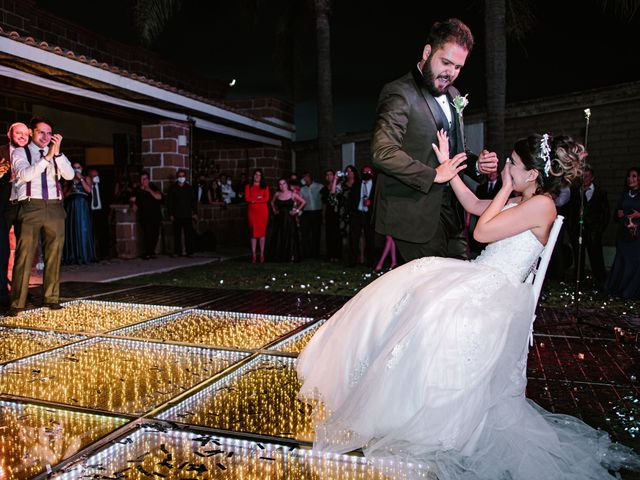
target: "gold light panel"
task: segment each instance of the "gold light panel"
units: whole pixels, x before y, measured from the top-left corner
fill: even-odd
[[[114,302],[102,302],[82,300],[65,304],[63,309],[58,310],[38,309],[21,313],[15,317],[4,317],[1,322],[8,325],[43,328],[72,332],[78,332],[97,333],[104,332],[174,312],[179,309],[172,307],[152,305],[130,304]]]
[[[226,430],[273,436],[292,438],[305,441],[313,441],[312,406],[297,400],[297,394],[300,388],[295,369],[294,359],[261,355],[240,369],[190,398],[163,414],[162,419],[176,421]]]
[[[77,335],[61,334],[46,332],[25,330],[0,327],[0,362],[5,362],[70,343],[85,338]]]
[[[211,346],[245,349],[258,349],[309,322],[311,318],[290,317],[201,310],[192,311],[129,328],[124,328],[114,333],[134,337],[160,339],[164,341],[170,341]]]
[[[125,478],[129,480],[146,480],[150,478],[183,479],[300,480],[381,480],[436,479],[429,469],[420,465],[381,460],[370,460],[357,456],[318,453],[311,450],[293,448],[281,445],[240,440],[173,431],[163,432],[140,430],[105,450],[90,457],[80,465],[71,468],[59,478],[66,480],[93,478]]]
[[[281,352],[294,353],[300,353],[318,330],[325,322],[325,319],[312,326],[277,344],[272,347],[273,350]]]
[[[0,479],[11,479],[30,478],[48,469],[93,442],[126,423],[125,419],[113,417],[74,412],[67,410],[13,402],[0,401]]]
[[[113,412],[141,414],[181,393],[243,358],[247,354],[196,348],[175,346],[116,339],[102,339],[98,338],[8,364],[0,368],[0,392],[19,396]]]

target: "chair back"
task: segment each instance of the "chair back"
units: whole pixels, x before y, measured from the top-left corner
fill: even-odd
[[[557,241],[564,218],[563,216],[558,215],[552,226],[546,246],[543,249],[531,272],[524,283],[529,283],[533,285],[534,296],[535,300],[535,306],[537,307],[547,269]],[[533,346],[533,324],[536,317],[535,312],[532,319],[529,340],[529,344]]]

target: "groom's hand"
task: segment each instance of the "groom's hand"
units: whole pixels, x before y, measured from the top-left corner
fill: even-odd
[[[488,174],[492,172],[496,172],[498,168],[498,160],[497,156],[495,152],[490,152],[486,150],[483,150],[478,157],[478,169],[480,173],[484,174]]]

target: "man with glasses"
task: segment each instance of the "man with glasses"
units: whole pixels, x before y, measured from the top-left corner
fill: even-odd
[[[59,182],[60,178],[71,180],[74,175],[74,171],[68,159],[61,151],[62,135],[54,134],[51,122],[42,117],[34,117],[30,123],[31,142],[25,147],[14,151],[12,157],[12,166],[15,176],[15,186],[19,208],[18,219],[21,229],[16,248],[12,279],[11,307],[6,316],[16,316],[25,308],[33,259],[41,232],[43,237],[44,268],[43,289],[44,293],[43,306],[53,309],[60,309],[59,298],[59,285],[61,258],[65,237],[65,213],[62,202],[62,190]]]

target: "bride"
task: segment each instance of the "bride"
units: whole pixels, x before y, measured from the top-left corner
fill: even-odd
[[[344,453],[361,447],[366,456],[391,458],[427,464],[440,479],[593,479],[614,478],[607,470],[640,466],[639,458],[628,448],[611,442],[607,434],[593,429],[574,417],[549,413],[525,397],[529,329],[535,307],[531,285],[523,283],[547,241],[556,213],[553,195],[580,174],[581,158],[586,155],[583,146],[564,136],[554,140],[548,135],[533,135],[517,141],[502,173],[503,186],[493,200],[478,200],[457,174],[466,155],[460,154],[449,160],[446,133],[438,133],[439,147],[433,146],[443,167],[449,172],[452,187],[466,211],[480,216],[474,233],[477,240],[490,244],[474,262],[432,257],[417,259],[382,276],[362,290],[321,327],[298,358],[297,373],[303,385],[299,397],[308,402],[322,401],[327,416],[318,419],[314,447],[324,451]],[[510,198],[513,190],[521,195]]]

